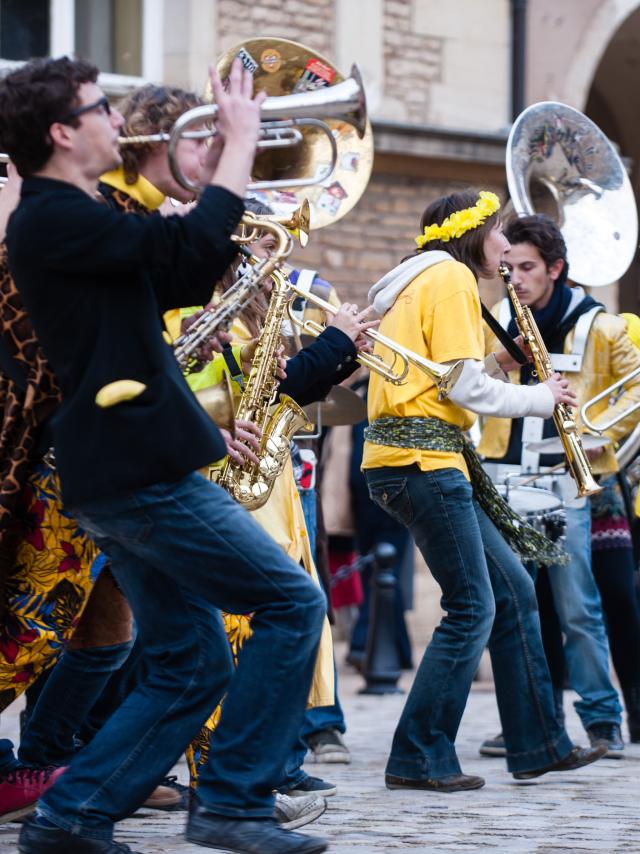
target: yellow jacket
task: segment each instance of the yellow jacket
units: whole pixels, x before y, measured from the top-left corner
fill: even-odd
[[[628,337],[626,321],[616,315],[600,312],[593,321],[586,346],[580,373],[564,373],[579,401],[574,413],[580,433],[585,431],[578,412],[583,404],[640,365],[640,353]],[[500,460],[507,452],[512,420],[492,417],[485,421],[478,450],[481,455]],[[604,453],[592,463],[593,473],[600,474],[618,471],[614,444],[628,434],[637,425],[638,415],[637,411],[616,424],[604,434],[613,442],[605,447]],[[605,399],[589,410],[589,417],[595,423],[606,421],[640,399],[640,375],[627,384],[622,395],[612,405]],[[486,354],[504,349],[487,325],[483,324],[485,339],[485,350]],[[564,354],[572,353],[574,329],[565,338]],[[519,383],[519,369],[510,373],[509,377],[511,382]],[[499,303],[491,310],[496,318],[499,312]]]

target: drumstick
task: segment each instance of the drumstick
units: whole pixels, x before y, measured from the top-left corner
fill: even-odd
[[[545,472],[539,472],[529,477],[523,481],[518,482],[517,486],[520,487],[527,485],[540,478],[557,471],[566,466],[564,461],[555,465],[549,469]]]

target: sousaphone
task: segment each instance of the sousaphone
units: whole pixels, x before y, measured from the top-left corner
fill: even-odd
[[[330,176],[320,184],[290,189],[252,191],[253,195],[271,207],[280,216],[291,214],[308,198],[310,207],[310,228],[316,229],[338,221],[356,205],[369,181],[373,160],[373,137],[370,124],[366,119],[361,137],[355,123],[327,117],[326,121],[337,144],[337,164]],[[247,40],[228,50],[218,61],[217,70],[223,80],[227,77],[233,60],[239,56],[245,68],[253,69],[254,91],[265,90],[268,96],[284,96],[326,89],[343,82],[345,78],[326,57],[299,43],[281,38],[266,37]],[[294,147],[266,149],[257,154],[252,176],[259,181],[296,179],[304,175],[320,174],[331,162],[330,145],[325,134],[311,126],[300,129],[304,138],[303,143]],[[205,97],[211,99],[211,91],[208,85]]]
[[[570,278],[574,282],[592,287],[608,285],[616,281],[626,272],[634,257],[638,243],[638,221],[636,205],[630,182],[623,164],[610,141],[593,122],[578,110],[558,102],[540,102],[525,109],[513,124],[507,143],[506,168],[509,191],[514,209],[519,214],[547,213],[557,222],[567,245]]]

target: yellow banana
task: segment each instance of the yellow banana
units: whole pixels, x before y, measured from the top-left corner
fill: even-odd
[[[131,400],[137,397],[144,392],[147,388],[145,384],[135,380],[126,379],[112,382],[102,387],[96,395],[95,400],[96,404],[102,408],[108,408],[123,402]]]

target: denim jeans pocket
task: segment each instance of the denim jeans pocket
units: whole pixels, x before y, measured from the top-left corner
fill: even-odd
[[[413,509],[407,486],[407,478],[377,483],[372,481],[368,485],[371,499],[397,521],[406,526],[411,524],[414,516]]]

